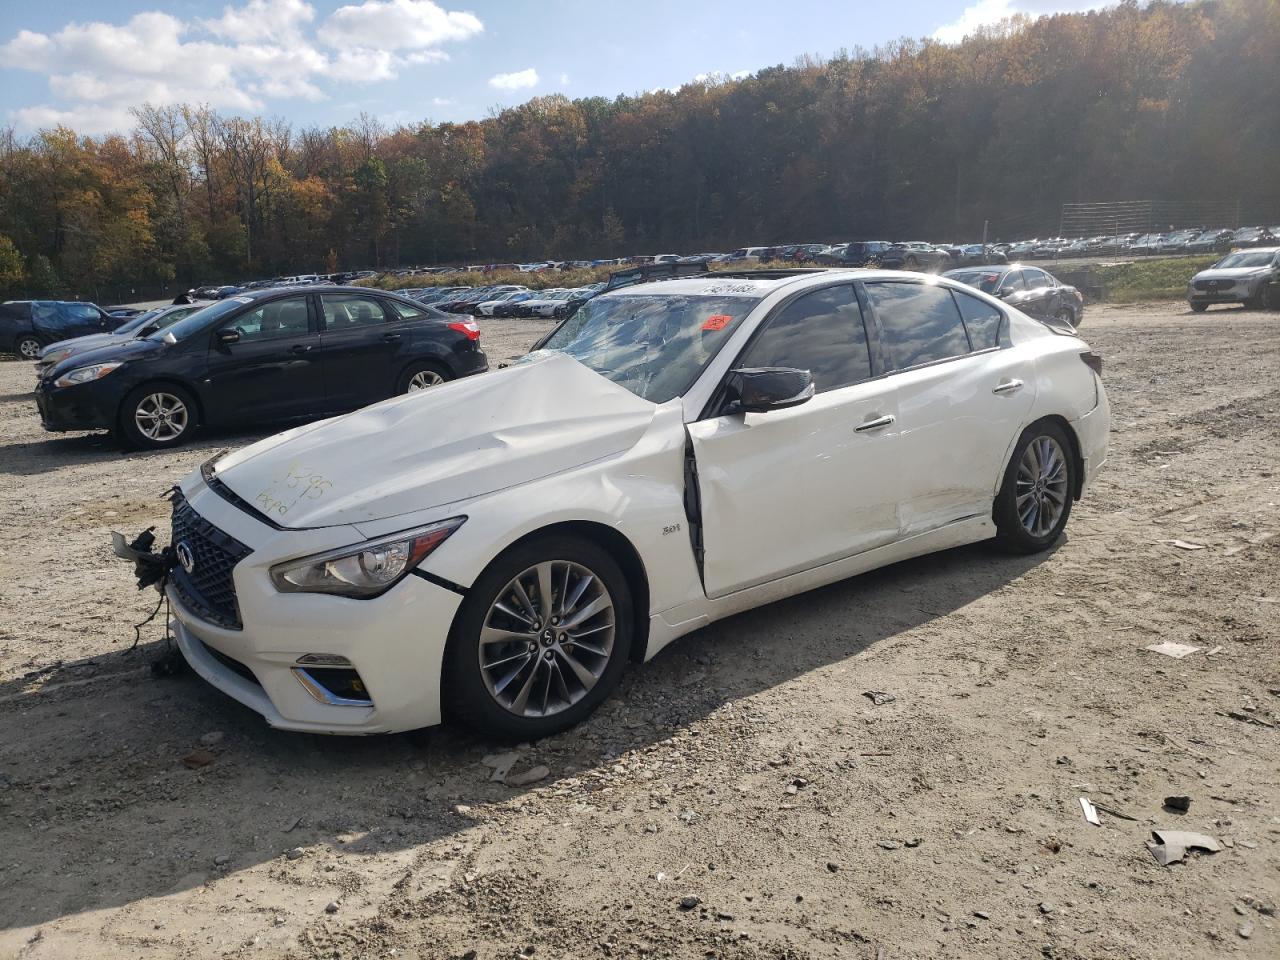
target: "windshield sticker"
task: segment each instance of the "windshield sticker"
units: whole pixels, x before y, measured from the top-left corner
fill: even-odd
[[[761,285],[753,281],[731,282],[715,283],[706,287],[698,292],[704,294],[759,294]]]
[[[250,297],[239,296],[232,298],[235,302],[246,304],[250,304],[254,302],[254,299]]]
[[[717,331],[722,330],[733,321],[733,317],[728,315],[712,315],[702,325],[701,329],[704,331]]]

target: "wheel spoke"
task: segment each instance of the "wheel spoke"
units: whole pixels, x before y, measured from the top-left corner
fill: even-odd
[[[594,686],[597,679],[595,675],[576,659],[569,650],[560,650],[560,659],[567,664],[582,685],[584,689],[589,689]]]
[[[584,606],[573,611],[572,615],[565,618],[563,624],[566,629],[570,629],[579,626],[591,617],[611,606],[607,596],[602,594],[596,597]]]
[[[512,584],[515,595],[528,617],[531,625],[540,623],[539,613],[529,598],[521,581],[518,577]]]
[[[540,618],[543,623],[549,622],[555,614],[552,585],[553,575],[553,570],[551,562],[544,562],[537,565],[538,598],[541,616]]]
[[[567,615],[575,610],[583,595],[592,582],[594,578],[589,574],[580,578],[574,589],[573,593],[562,605],[562,613]]]
[[[536,634],[531,632],[514,631],[488,625],[482,629],[480,639],[482,645],[505,642],[516,642],[527,643],[536,639]]]
[[[533,667],[529,672],[528,676],[511,705],[510,709],[517,714],[524,715],[527,708],[530,694],[535,680],[538,675],[541,661],[534,661]]]
[[[496,601],[493,606],[493,610],[500,612],[506,616],[523,623],[532,631],[533,629],[533,621],[529,620],[523,613],[518,613],[509,606],[500,601]]]

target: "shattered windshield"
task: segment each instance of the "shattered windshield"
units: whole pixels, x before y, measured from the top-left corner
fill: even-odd
[[[685,393],[743,318],[759,301],[754,297],[693,295],[616,295],[597,298],[586,303],[548,339],[541,349],[563,352],[640,397],[658,404]]]

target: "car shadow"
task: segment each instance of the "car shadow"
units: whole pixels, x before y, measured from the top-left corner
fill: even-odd
[[[377,854],[365,869],[394,862],[396,854],[464,832],[484,818],[484,804],[509,802],[527,792],[612,766],[619,755],[651,747],[723,707],[832,664],[851,661],[881,642],[942,617],[1020,578],[1048,556],[1009,556],[977,544],[907,561],[724,620],[678,641],[648,663],[630,667],[621,686],[594,716],[570,731],[529,746],[520,767],[545,763],[552,773],[535,786],[513,788],[489,781],[483,755],[511,747],[481,739],[448,724],[429,732],[368,738],[325,737],[273,731],[257,716],[187,672],[156,678],[148,667],[166,648],[161,640],[43,669],[0,684],[0,843],[10,866],[0,904],[0,929],[27,928],[53,920],[190,890],[283,856],[294,847],[331,847],[347,854]],[[111,625],[114,635],[132,638],[127,621]],[[160,636],[158,620],[145,636]]]
[[[194,451],[212,452],[240,447],[289,428],[289,423],[255,429],[201,430],[188,442],[179,447],[160,450],[124,450],[111,434],[104,431],[85,433],[50,433],[46,439],[4,445],[5,456],[0,459],[0,475],[30,476],[59,471],[71,466],[119,460],[123,457],[140,460],[169,458]]]

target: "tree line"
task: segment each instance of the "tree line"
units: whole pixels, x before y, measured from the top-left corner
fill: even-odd
[[[1155,198],[1240,200],[1248,210],[1280,210],[1280,0],[1201,0],[1191,4],[1128,2],[1100,12],[1005,21],[954,45],[912,40],[769,68],[743,80],[712,78],[669,90],[616,98],[545,96],[477,121],[385,127],[367,114],[344,127],[294,129],[286,120],[225,116],[200,105],[144,105],[130,132],[93,139],[61,127],[22,138],[0,129],[0,294],[95,296],[95,290],[373,267],[723,250],[741,245],[873,238],[970,240],[989,222],[991,237],[1031,236],[1055,224],[1061,203]]]

